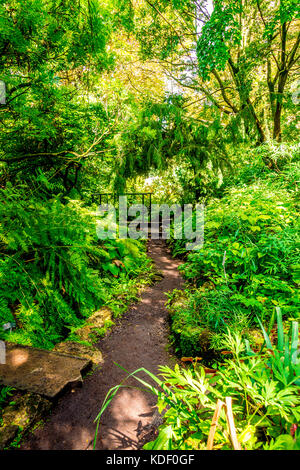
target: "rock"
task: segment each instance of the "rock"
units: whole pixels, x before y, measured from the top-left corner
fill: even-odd
[[[90,317],[87,319],[86,324],[82,327],[76,330],[77,336],[83,341],[90,341],[90,335],[97,329],[103,328],[108,321],[112,321],[112,311],[107,307],[103,307],[96,312]]]
[[[99,364],[103,362],[103,357],[101,351],[95,347],[86,345],[76,342],[69,341],[65,341],[56,345],[53,350],[59,352],[66,354],[89,359],[95,364]]]
[[[151,282],[152,284],[160,281],[164,278],[164,274],[161,272],[157,270],[152,276],[151,274]]]
[[[209,281],[205,282],[204,282],[202,286],[201,286],[199,290],[203,291],[207,290],[211,290],[215,289],[215,286],[213,282]]]
[[[170,316],[174,315],[177,311],[186,307],[187,301],[186,294],[182,291],[178,291],[175,296],[172,300],[172,301],[168,306],[168,311],[170,315]]]
[[[47,412],[48,412],[51,406],[51,402],[37,394],[27,393],[26,394],[18,398],[13,405],[9,405],[3,410],[2,417],[3,424],[7,426],[13,425],[21,427],[22,429],[26,428],[30,426],[38,419]]]
[[[5,407],[2,413],[2,420],[3,424],[0,428],[0,450],[2,450],[12,442],[19,432],[23,434],[34,424],[40,420],[44,415],[48,413],[53,403],[37,394],[27,393],[17,398],[14,403]]]
[[[2,450],[8,446],[14,439],[18,433],[19,427],[15,425],[12,425],[8,426],[1,426],[0,429],[0,450]]]
[[[85,326],[76,330],[76,334],[81,341],[87,341],[87,343],[90,339],[90,335],[92,332],[92,328],[89,326]]]
[[[103,327],[106,321],[111,321],[112,319],[112,310],[107,307],[102,307],[90,317],[88,318],[87,323],[93,325],[93,327],[99,328]]]
[[[201,354],[205,355],[210,349],[211,342],[211,338],[212,334],[210,330],[206,329],[202,329],[201,334],[200,332],[199,338],[200,348]]]
[[[260,349],[264,342],[264,337],[262,331],[258,329],[254,328],[250,329],[249,329],[245,332],[247,335],[251,344],[254,344],[254,348],[256,348]]]

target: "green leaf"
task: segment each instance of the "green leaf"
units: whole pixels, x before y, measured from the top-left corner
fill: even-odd
[[[283,327],[281,309],[278,307],[276,307],[277,323],[277,329],[278,343],[278,347],[279,351],[283,351],[284,345],[284,338]]]
[[[266,346],[269,349],[273,350],[273,347],[269,337],[261,321],[258,317],[256,317],[258,322],[260,326],[265,340]]]
[[[297,362],[298,349],[299,333],[299,329],[298,322],[294,321],[292,323],[291,342],[291,360],[293,364],[296,364]]]
[[[158,436],[156,440],[148,443],[144,446],[145,451],[146,450],[171,450],[172,448],[172,443],[173,429],[171,425],[169,425],[160,431]]]

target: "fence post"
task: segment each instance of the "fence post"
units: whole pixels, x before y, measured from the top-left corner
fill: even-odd
[[[6,364],[6,346],[4,341],[0,341],[0,364]]]

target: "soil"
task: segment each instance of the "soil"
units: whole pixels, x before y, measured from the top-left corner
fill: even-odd
[[[35,430],[21,446],[23,450],[92,450],[96,426],[94,420],[100,410],[104,399],[109,389],[122,381],[127,374],[114,363],[120,364],[131,373],[142,366],[157,375],[159,365],[174,365],[175,359],[167,352],[168,338],[168,314],[164,305],[167,299],[165,293],[182,287],[183,281],[177,269],[180,262],[173,259],[164,242],[160,240],[150,240],[148,247],[148,253],[164,276],[161,281],[143,291],[140,301],[132,306],[110,333],[96,345],[102,352],[104,361],[99,369],[85,378],[82,388],[73,389],[61,398],[55,406],[49,419],[43,426]],[[132,450],[141,448],[144,443],[154,438],[161,420],[157,412],[155,396],[138,389],[126,387],[121,389],[103,414],[95,449],[115,450]],[[136,386],[140,385],[131,378],[126,384]],[[139,374],[141,378],[146,378],[144,374]]]

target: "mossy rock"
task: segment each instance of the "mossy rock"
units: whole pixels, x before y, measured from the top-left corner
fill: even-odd
[[[215,284],[211,281],[207,281],[202,284],[202,286],[198,289],[201,291],[210,290],[214,290],[216,288]]]
[[[208,365],[210,363],[215,361],[219,357],[219,353],[211,347],[212,332],[210,330],[203,328],[199,326],[188,326],[186,325],[183,329],[177,332],[173,332],[173,336],[175,340],[175,344],[179,347],[179,355],[186,357],[201,357],[204,363]]]
[[[160,271],[157,270],[153,272],[154,273],[150,275],[151,277],[151,283],[154,283],[159,282],[164,278],[164,274]]]
[[[37,394],[27,393],[17,398],[15,402],[5,407],[2,412],[2,422],[3,424],[0,428],[0,448],[1,450],[9,446],[9,445],[15,438],[20,431],[22,435],[46,414],[47,414],[52,406],[51,402]]]
[[[23,429],[25,429],[47,412],[48,412],[51,406],[51,402],[37,394],[27,393],[20,397],[12,404],[5,407],[2,413],[2,420],[4,426],[8,426],[13,425],[18,426]]]
[[[91,324],[95,327],[100,328],[104,326],[105,322],[112,319],[113,314],[111,309],[107,307],[102,307],[102,308],[95,312],[92,316],[88,318],[87,323]]]
[[[15,425],[8,425],[6,426],[1,426],[0,429],[0,450],[2,450],[8,447],[15,438],[17,435],[19,430],[19,426]]]
[[[199,345],[201,354],[205,355],[208,353],[212,354],[211,343],[212,333],[210,330],[206,329],[202,329],[202,330],[199,336]]]
[[[183,330],[176,334],[178,343],[180,350],[180,355],[183,356],[193,356],[191,357],[199,356],[199,340],[201,332],[201,328],[199,327],[186,326]]]
[[[97,334],[97,330],[98,330],[104,327],[107,322],[112,322],[112,318],[113,314],[111,310],[107,307],[102,307],[90,317],[87,320],[85,325],[75,331],[76,335],[83,341],[89,341],[93,335]]]
[[[245,332],[247,336],[250,343],[254,348],[259,349],[261,348],[264,342],[264,337],[262,332],[260,329],[252,328],[253,329],[249,329]]]
[[[182,310],[186,308],[187,304],[187,299],[186,295],[184,291],[177,291],[175,295],[171,302],[167,305],[168,311],[170,316],[172,316],[178,312],[180,310]]]

